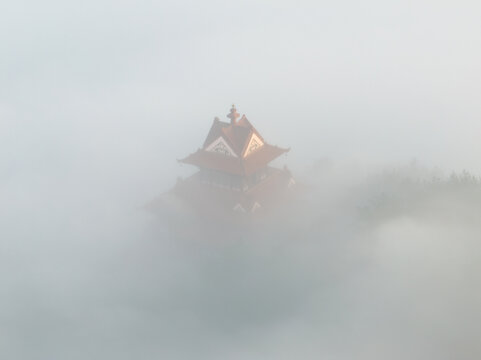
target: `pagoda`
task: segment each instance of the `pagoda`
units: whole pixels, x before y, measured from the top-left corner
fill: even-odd
[[[173,189],[151,204],[150,208],[156,210],[167,207],[183,213],[192,212],[198,215],[212,218],[212,214],[216,215],[214,219],[225,218],[248,218],[257,217],[269,213],[278,208],[295,183],[290,171],[285,166],[281,169],[268,165],[275,159],[288,152],[290,148],[283,148],[269,144],[243,114],[242,118],[233,105],[228,116],[229,121],[221,121],[216,117],[213,122],[202,147],[195,152],[182,159],[178,160],[180,164],[188,164],[197,167],[198,171],[186,179],[179,179]]]

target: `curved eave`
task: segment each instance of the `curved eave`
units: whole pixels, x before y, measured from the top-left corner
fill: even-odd
[[[242,176],[248,176],[254,173],[261,168],[267,166],[269,163],[290,150],[267,144],[264,145],[264,146],[245,158],[232,157],[207,151],[200,149],[196,152],[191,154],[185,158],[178,160],[178,162],[196,166],[200,168],[206,168],[214,170]]]
[[[230,173],[236,175],[244,175],[243,167],[240,159],[235,157],[226,156],[221,154],[210,152],[201,149],[196,152],[191,154],[183,159],[179,160],[179,162],[196,166],[200,168],[204,168]]]

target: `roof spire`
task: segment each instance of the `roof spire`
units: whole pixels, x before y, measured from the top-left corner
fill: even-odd
[[[233,104],[229,114],[226,116],[231,119],[231,124],[236,124],[236,121],[239,116],[240,116],[236,109],[234,104]]]

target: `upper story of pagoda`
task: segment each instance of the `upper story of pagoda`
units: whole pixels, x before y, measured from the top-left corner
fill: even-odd
[[[269,163],[281,155],[289,151],[289,149],[279,147],[268,144],[244,115],[241,118],[234,105],[227,116],[231,122],[223,122],[216,117],[204,142],[203,147],[183,159],[179,160],[180,162],[197,166],[201,169],[207,169],[221,172],[243,177],[250,176],[262,169],[266,168]]]

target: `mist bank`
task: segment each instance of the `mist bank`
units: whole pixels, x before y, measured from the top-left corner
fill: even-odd
[[[100,186],[76,192],[69,186],[22,189],[7,188],[2,206],[1,249],[1,280],[4,285],[0,305],[2,354],[9,358],[28,359],[109,359],[154,358],[199,359],[290,359],[301,356],[307,359],[326,357],[334,359],[442,359],[471,357],[481,353],[477,339],[481,315],[478,276],[481,269],[480,246],[481,226],[478,222],[480,187],[478,178],[468,173],[452,174],[414,164],[373,169],[324,161],[311,165],[296,179],[310,189],[308,195],[280,220],[246,234],[219,233],[215,239],[180,239],[166,229],[161,220],[132,205],[145,197],[145,192],[123,196],[117,187],[107,192]],[[80,186],[84,179],[80,178],[70,185]]]

